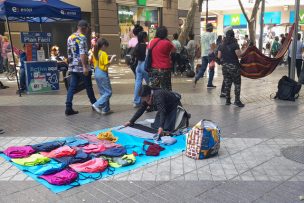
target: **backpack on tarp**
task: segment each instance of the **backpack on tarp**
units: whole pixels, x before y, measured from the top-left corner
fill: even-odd
[[[70,147],[65,145],[65,146],[60,147],[50,152],[40,152],[40,154],[42,154],[44,156],[51,158],[58,158],[66,156],[72,156],[76,154],[76,150]]]
[[[37,152],[49,152],[60,147],[64,145],[66,143],[63,141],[50,141],[52,142],[48,142],[32,145],[31,145],[33,149]]]
[[[90,144],[81,148],[84,152],[88,154],[91,153],[96,153],[101,152],[106,150],[106,147],[102,144]]]
[[[45,164],[51,161],[50,160],[49,158],[44,156],[40,154],[34,154],[26,158],[12,159],[10,160],[13,162],[19,165],[26,166],[33,166]]]
[[[108,161],[101,158],[96,158],[94,159],[93,159],[83,163],[77,163],[69,165],[71,168],[78,172],[92,173],[96,173],[103,172],[108,166]]]
[[[71,168],[67,168],[63,170],[62,171],[51,174],[38,176],[40,178],[45,180],[49,183],[53,185],[59,185],[57,186],[64,185],[68,185],[75,181],[78,177],[78,173],[72,169]]]
[[[71,156],[67,156],[58,158],[53,158],[57,161],[64,164],[64,165],[68,165],[76,163],[82,163],[87,161],[91,159],[92,158],[88,155],[90,154],[85,153],[81,150],[78,150],[75,155]]]
[[[206,120],[202,120],[193,127],[190,131],[187,136],[186,147],[186,156],[190,158],[197,159],[204,159],[217,155],[220,147],[220,131],[216,124],[215,124],[211,121]]]
[[[64,144],[70,147],[87,146],[85,145],[89,144],[89,141],[84,139],[72,137],[68,137],[64,138],[58,141],[63,141],[66,143]]]
[[[121,146],[122,147],[116,147],[110,148],[104,151],[97,153],[90,154],[93,155],[91,156],[98,157],[103,156],[116,157],[122,156],[128,153],[127,152],[127,151],[125,147]]]
[[[30,146],[11,146],[13,147],[9,147],[5,150],[3,152],[5,155],[11,158],[23,158],[28,157],[34,153],[35,153],[35,150]]]
[[[282,100],[295,101],[299,96],[299,92],[301,88],[301,84],[298,83],[290,78],[286,76],[284,76],[279,80],[278,87],[278,92],[277,92],[275,97],[273,98]]]
[[[66,166],[65,164],[57,162],[53,160],[52,159],[49,163],[45,164],[42,166],[39,165],[37,166],[28,167],[28,168],[24,170],[30,172],[33,174],[38,175],[36,176],[52,174],[60,171],[64,169]]]
[[[134,154],[126,154],[126,155],[119,157],[102,157],[108,160],[109,166],[113,167],[114,168],[118,168],[130,165],[133,165],[136,161],[136,156],[135,158]]]

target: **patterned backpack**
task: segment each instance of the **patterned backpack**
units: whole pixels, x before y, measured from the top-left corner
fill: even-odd
[[[193,127],[188,134],[187,138],[186,147],[186,156],[187,156],[194,159],[205,159],[213,156],[217,154],[219,150],[220,146],[220,129],[211,121],[206,120],[202,120]]]

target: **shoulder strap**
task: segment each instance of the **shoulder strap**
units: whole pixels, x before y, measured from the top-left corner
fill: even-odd
[[[161,40],[160,38],[153,46],[151,49],[151,52]]]

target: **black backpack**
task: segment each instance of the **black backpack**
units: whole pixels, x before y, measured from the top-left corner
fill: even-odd
[[[136,73],[136,69],[138,62],[135,56],[134,55],[135,47],[130,47],[132,48],[129,48],[126,55],[125,56],[125,61],[126,63],[130,68],[135,75]]]
[[[299,96],[299,92],[301,88],[301,84],[298,83],[290,78],[286,76],[284,76],[279,80],[278,87],[278,91],[276,94],[275,99],[286,100],[291,101],[295,101]]]

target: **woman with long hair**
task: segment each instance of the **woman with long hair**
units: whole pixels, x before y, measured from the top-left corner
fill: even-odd
[[[138,43],[135,48],[134,53],[134,55],[136,59],[138,62],[138,64],[136,68],[136,76],[134,92],[134,103],[133,105],[135,108],[140,106],[141,102],[141,99],[139,95],[139,91],[142,85],[143,78],[145,80],[146,84],[149,84],[149,76],[146,70],[145,71],[145,66],[146,50],[147,46],[146,44],[148,36],[146,32],[140,32],[138,35]]]
[[[241,55],[242,54],[240,50],[240,48],[235,37],[234,31],[232,30],[228,30],[226,34],[226,36],[222,44],[219,48],[218,53],[218,57],[222,62],[222,67],[224,78],[226,97],[226,105],[230,105],[231,103],[231,99],[230,95],[232,83],[234,83],[235,89],[235,100],[234,104],[239,107],[244,107],[245,105],[241,102],[240,98],[241,84],[241,75],[239,59],[238,59]]]
[[[106,39],[100,38],[95,45],[93,52],[93,60],[95,71],[95,79],[101,96],[92,106],[95,111],[102,114],[106,115],[110,113],[111,113],[110,108],[110,104],[109,100],[112,95],[112,90],[110,80],[108,73],[108,69],[110,65],[115,57],[115,55],[114,54],[109,62],[108,57],[108,53],[107,55],[106,51],[109,46],[109,42]]]

